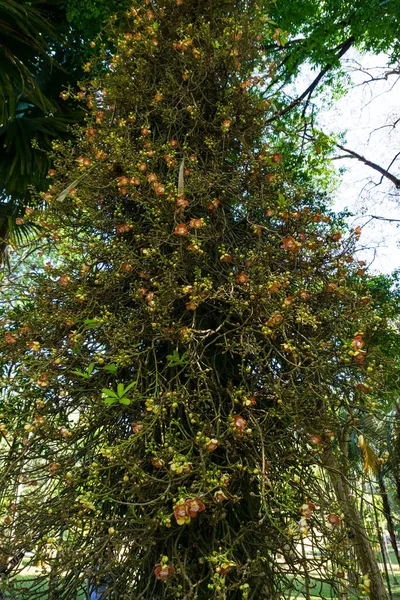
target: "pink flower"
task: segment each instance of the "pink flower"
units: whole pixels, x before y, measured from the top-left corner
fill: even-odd
[[[166,581],[170,575],[172,575],[174,571],[175,570],[173,565],[159,564],[155,565],[154,573],[156,577],[156,578],[162,581]]]
[[[242,416],[238,415],[234,415],[233,420],[233,424],[236,429],[240,431],[244,431],[245,430],[247,426],[247,422]]]

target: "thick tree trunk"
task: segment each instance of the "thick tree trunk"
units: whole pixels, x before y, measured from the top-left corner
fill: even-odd
[[[343,468],[338,462],[331,449],[327,449],[324,453],[323,457],[324,465],[327,469],[336,496],[347,523],[354,530],[354,550],[361,569],[364,575],[368,575],[370,580],[370,600],[388,600],[388,596],[381,573],[366,530],[355,500],[352,496],[350,487],[345,473],[343,473]]]
[[[400,567],[400,558],[397,546],[397,542],[392,517],[391,510],[383,478],[381,474],[379,474],[378,481],[380,493],[382,499],[384,512],[387,524],[387,527],[391,542],[392,547],[394,551],[397,561]]]

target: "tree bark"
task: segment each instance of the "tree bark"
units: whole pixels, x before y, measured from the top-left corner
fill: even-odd
[[[386,519],[388,532],[390,537],[392,547],[394,551],[397,561],[400,567],[400,558],[397,546],[397,542],[392,517],[391,510],[385,486],[382,475],[379,473],[378,479],[379,489],[383,504],[384,514]]]
[[[356,502],[351,493],[351,489],[345,473],[343,473],[343,468],[338,462],[331,449],[327,449],[324,453],[323,458],[323,463],[327,470],[340,507],[345,517],[345,521],[354,530],[354,550],[362,572],[364,575],[368,575],[370,582],[370,600],[388,600],[388,596],[380,570],[361,516],[356,504]]]

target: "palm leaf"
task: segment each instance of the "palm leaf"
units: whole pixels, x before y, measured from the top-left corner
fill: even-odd
[[[55,36],[55,31],[49,21],[44,19],[40,11],[33,8],[30,4],[13,0],[0,0],[0,123],[4,123],[9,119],[14,118],[15,99],[23,95],[45,112],[51,111],[53,105],[42,92],[35,76],[40,66],[39,57],[48,51],[47,36]]]
[[[13,202],[9,202],[7,203],[0,203],[0,265],[6,256],[6,251],[8,246],[16,247],[31,242],[37,232],[41,229],[39,225],[30,221],[25,221],[21,224],[16,224],[16,219],[21,216],[21,208]]]
[[[373,448],[366,440],[363,435],[359,435],[358,439],[358,443],[359,447],[363,460],[363,469],[366,474],[370,472],[376,475],[379,473],[380,467],[377,456]]]

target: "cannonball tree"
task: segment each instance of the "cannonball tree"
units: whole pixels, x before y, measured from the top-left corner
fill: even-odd
[[[318,581],[329,581],[335,594],[347,589],[345,574],[352,560],[348,534],[365,580],[358,596],[387,597],[350,485],[341,433],[374,408],[374,389],[384,390],[385,367],[374,337],[388,325],[376,313],[353,249],[361,231],[346,231],[341,220],[323,210],[324,199],[285,171],[285,155],[269,147],[265,122],[275,109],[273,99],[264,97],[265,81],[273,69],[262,48],[275,37],[275,24],[269,22],[267,1],[144,0],[133,4],[123,29],[109,33],[116,50],[110,55],[108,39],[98,65],[87,63],[88,79],[77,94],[87,105],[86,127],[76,129],[74,141],[55,145],[53,180],[42,210],[28,211],[41,228],[39,256],[18,268],[2,305],[2,410],[1,475],[2,561],[28,549],[43,566],[43,573],[18,591],[31,599],[43,594],[42,582],[48,581],[49,597],[70,600],[89,586],[105,599],[285,599],[303,584],[307,596],[318,593]],[[4,580],[3,588],[17,588],[18,582]]]

